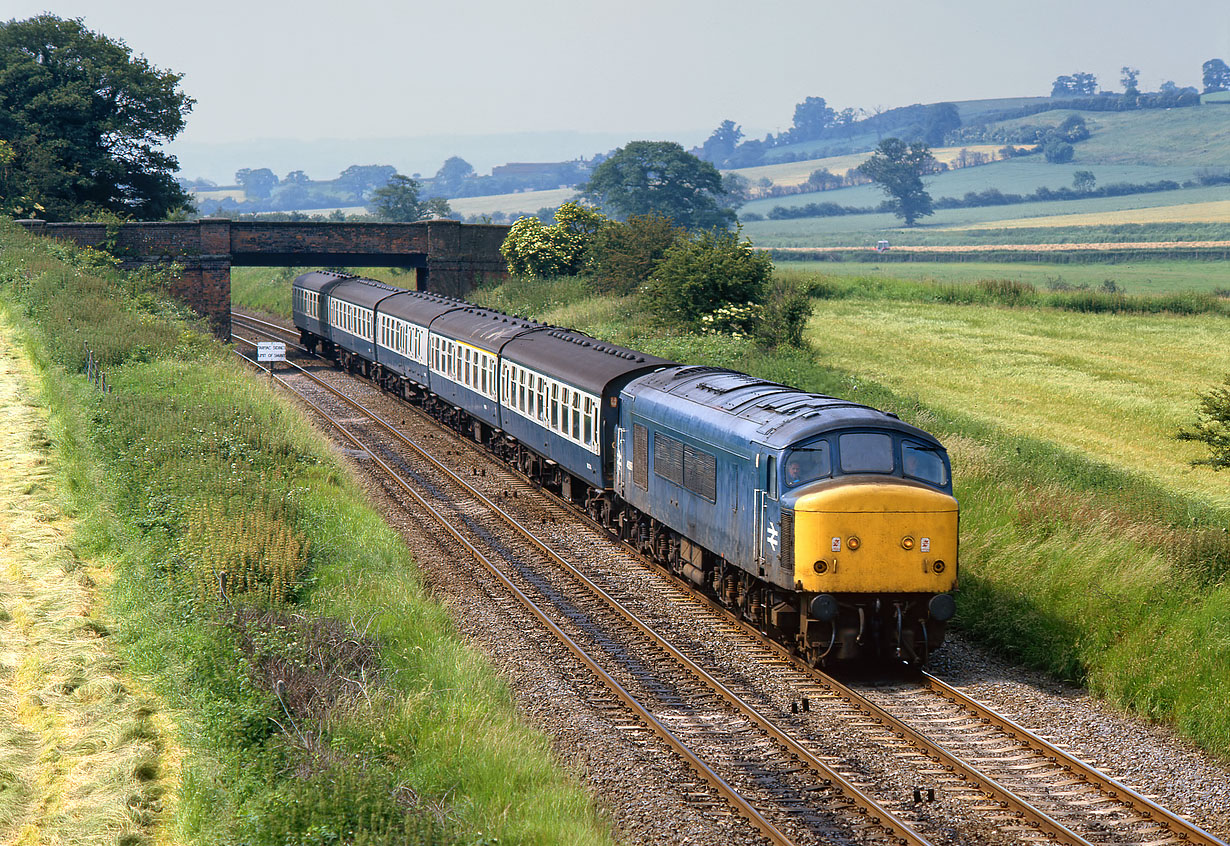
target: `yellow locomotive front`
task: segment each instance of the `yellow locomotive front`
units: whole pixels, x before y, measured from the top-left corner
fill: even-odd
[[[782,506],[789,509],[789,536],[782,539],[790,545],[795,587],[803,597],[799,644],[815,661],[827,663],[871,656],[920,664],[942,641],[944,626],[956,609],[951,593],[958,584],[958,504],[952,493],[947,458],[938,444],[920,443],[883,433],[858,433],[839,437],[832,475],[814,480],[799,479]]]

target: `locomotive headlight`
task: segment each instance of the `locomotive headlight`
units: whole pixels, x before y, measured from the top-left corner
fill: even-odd
[[[915,542],[913,536],[906,536],[902,539],[901,544],[902,548],[906,550],[913,550]]]
[[[861,543],[860,539],[856,536],[851,536],[847,541],[847,546],[849,550],[854,551],[860,548]]]

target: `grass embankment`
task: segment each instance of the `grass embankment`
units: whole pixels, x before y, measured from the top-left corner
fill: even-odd
[[[158,288],[139,277],[95,266],[88,255],[36,240],[0,223],[0,303],[28,329],[27,351],[40,367],[40,387],[53,424],[58,490],[79,523],[67,543],[73,556],[115,576],[105,595],[117,626],[108,640],[133,676],[146,679],[175,717],[183,754],[173,810],[148,809],[165,841],[209,843],[597,843],[608,839],[583,790],[556,769],[545,738],[519,724],[508,691],[481,657],[461,644],[442,608],[429,600],[401,541],[365,503],[360,489],[297,411],[239,365],[228,351],[175,320],[160,306]],[[114,390],[104,395],[81,376],[84,344],[100,359]],[[85,753],[60,745],[56,759],[29,763],[36,780],[56,780],[60,761]],[[155,741],[147,722],[138,721],[133,738]],[[21,734],[18,755],[42,741]],[[171,772],[156,758],[157,775]]]
[[[631,302],[591,296],[576,279],[551,284],[516,281],[474,295],[487,304],[570,326],[676,360],[730,367],[823,393],[849,397],[892,411],[940,436],[952,453],[957,494],[962,504],[962,577],[958,623],[974,637],[1030,664],[1082,683],[1121,706],[1173,725],[1215,754],[1230,758],[1230,555],[1227,498],[1212,496],[1222,478],[1181,467],[1187,447],[1171,440],[1168,427],[1194,413],[1194,390],[1219,381],[1227,350],[1219,316],[1081,314],[1032,306],[898,302],[849,287],[817,301],[809,333],[816,352],[761,353],[748,342],[727,338],[668,335],[628,317],[636,310]]]

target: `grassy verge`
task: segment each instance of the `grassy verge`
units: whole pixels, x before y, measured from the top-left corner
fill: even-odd
[[[1013,404],[1000,393],[980,394],[975,385],[989,386],[1005,374],[997,370],[980,371],[988,357],[1020,355],[1049,358],[1085,375],[1084,381],[1047,400],[1045,385],[1022,385],[1023,396],[1047,407],[1052,421],[1080,420],[1092,393],[1132,374],[1092,372],[1117,354],[1113,349],[1096,350],[1113,339],[1133,347],[1124,364],[1150,359],[1154,343],[1134,343],[1133,327],[1101,325],[1088,316],[1051,312],[1070,337],[1056,339],[1054,325],[1036,325],[1028,340],[1006,335],[986,345],[984,321],[1004,329],[1019,321],[1037,323],[1043,312],[965,307],[960,320],[943,307],[867,299],[838,301],[839,312],[821,300],[810,332],[816,351],[765,354],[744,340],[665,334],[635,319],[634,303],[590,295],[572,279],[538,284],[515,280],[498,288],[476,292],[473,298],[682,361],[730,367],[820,392],[853,398],[890,411],[937,434],[949,446],[962,513],[962,580],[957,623],[979,640],[1021,660],[1082,683],[1122,707],[1174,725],[1214,754],[1230,758],[1230,601],[1230,506],[1178,488],[1157,474],[1140,473],[1134,457],[1113,463],[1079,452],[1040,426],[1036,432],[1014,428]],[[1108,452],[1133,439],[1157,407],[1129,399],[1108,412],[1115,423],[1100,435]],[[1169,318],[1141,317],[1155,341],[1174,328]],[[1064,345],[1095,345],[1087,361],[1064,361]],[[949,364],[943,344],[964,346],[968,359]],[[942,347],[918,361],[915,348],[930,339]],[[1183,370],[1184,343],[1175,344],[1170,370]],[[1168,366],[1162,360],[1149,378],[1165,381]],[[1209,322],[1211,332],[1221,320],[1201,316],[1184,320]],[[1170,441],[1155,438],[1154,451],[1164,451]],[[1004,417],[979,413],[1002,408]]]
[[[584,791],[557,770],[546,739],[519,723],[508,691],[481,657],[461,644],[442,609],[428,598],[400,539],[365,505],[361,491],[298,413],[248,374],[224,349],[178,322],[160,306],[157,281],[114,271],[93,257],[1,227],[0,294],[5,309],[28,329],[27,352],[40,367],[40,386],[58,433],[59,489],[79,522],[70,542],[74,554],[116,575],[106,595],[118,626],[111,639],[133,675],[146,680],[174,713],[183,750],[175,804],[160,814],[169,841],[207,843],[597,843],[609,840]],[[80,376],[86,346],[107,371],[112,391],[103,395]]]

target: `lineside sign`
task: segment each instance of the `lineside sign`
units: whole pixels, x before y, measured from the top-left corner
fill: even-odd
[[[286,361],[286,346],[284,342],[258,342],[257,347],[257,358],[258,362]]]

